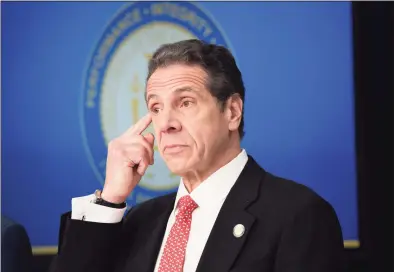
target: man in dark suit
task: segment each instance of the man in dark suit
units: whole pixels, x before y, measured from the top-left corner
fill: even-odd
[[[205,43],[198,40],[188,40],[162,46],[154,54],[149,63],[146,92],[146,100],[149,113],[122,135],[109,143],[104,190],[91,195],[73,199],[72,212],[63,215],[60,230],[59,251],[51,270],[58,272],[68,271],[163,272],[223,272],[227,271],[252,272],[324,272],[343,271],[343,240],[340,225],[332,206],[307,187],[268,173],[239,145],[244,133],[243,108],[245,93],[242,76],[231,53],[224,47]],[[153,164],[153,150],[154,136],[160,153],[170,170],[182,178],[177,193],[150,200],[134,207],[123,217],[126,207],[125,200],[138,183],[149,165]],[[156,134],[142,134],[151,122]]]
[[[22,225],[7,217],[3,215],[1,217],[1,233],[2,231],[1,240],[1,272],[25,272],[32,271],[33,258],[31,245],[29,237],[25,229]]]

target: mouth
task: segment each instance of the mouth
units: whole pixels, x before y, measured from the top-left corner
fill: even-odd
[[[172,154],[177,154],[183,151],[186,147],[186,145],[166,145],[163,150],[163,153],[165,154],[174,155]]]

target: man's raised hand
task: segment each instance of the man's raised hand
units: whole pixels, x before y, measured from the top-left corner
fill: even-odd
[[[119,137],[112,140],[108,145],[108,151],[106,167],[106,175],[104,187],[101,196],[104,200],[114,203],[120,203],[124,202],[131,192],[140,181],[149,165],[152,165],[154,161],[154,136],[150,133],[142,135],[144,131],[150,124],[152,120],[151,115],[148,113]]]

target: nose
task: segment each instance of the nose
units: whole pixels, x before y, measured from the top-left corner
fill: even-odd
[[[180,121],[177,117],[176,113],[174,113],[174,111],[170,109],[166,110],[162,110],[160,114],[156,118],[159,131],[162,133],[172,133],[180,131],[182,127]]]

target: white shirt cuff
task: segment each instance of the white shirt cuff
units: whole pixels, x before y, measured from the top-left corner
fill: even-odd
[[[127,207],[120,209],[108,207],[100,205],[93,203],[93,199],[94,201],[96,195],[92,194],[86,196],[74,198],[72,200],[72,210],[71,219],[78,220],[82,220],[91,222],[102,223],[119,223],[122,219],[126,211]]]

